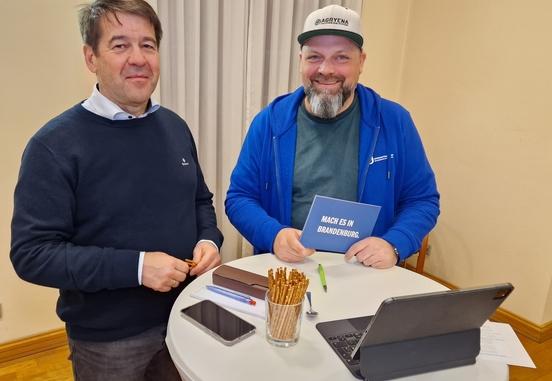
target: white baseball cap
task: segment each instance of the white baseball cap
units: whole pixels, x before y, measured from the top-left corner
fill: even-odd
[[[328,5],[326,7],[316,10],[309,14],[305,21],[303,31],[298,37],[298,42],[302,45],[309,39],[315,36],[324,35],[336,35],[348,38],[361,48],[363,44],[363,39],[361,29],[360,16],[353,10],[337,5]]]

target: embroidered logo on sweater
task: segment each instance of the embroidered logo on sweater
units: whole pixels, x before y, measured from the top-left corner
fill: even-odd
[[[182,158],[182,160],[181,165],[183,166],[187,166],[189,165],[189,161],[188,163],[185,158]]]

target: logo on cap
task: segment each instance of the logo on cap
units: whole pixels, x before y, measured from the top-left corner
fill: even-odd
[[[331,24],[347,26],[349,25],[349,21],[347,19],[331,17],[327,17],[329,18],[317,19],[316,20],[314,24],[316,25],[323,24]]]

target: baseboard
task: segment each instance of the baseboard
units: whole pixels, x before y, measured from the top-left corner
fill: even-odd
[[[545,324],[542,331],[542,337],[541,335],[542,341],[546,341],[547,340],[552,339],[552,321]]]
[[[57,329],[55,330],[25,338],[5,343],[0,345],[0,364],[34,354],[45,351],[61,347],[67,344],[67,338],[65,329]]]
[[[536,342],[541,343],[552,338],[552,321],[549,322],[543,325],[538,325],[511,312],[502,308],[498,308],[496,312],[492,315],[491,320],[510,324],[516,332],[525,336]],[[460,288],[432,274],[424,272],[423,275],[451,289],[457,289]],[[411,270],[416,269],[411,265],[406,263],[406,267]]]
[[[549,322],[543,325],[537,325],[515,314],[501,308],[499,308],[492,317],[493,322],[494,321],[502,322],[510,324],[515,331],[539,343],[541,343],[552,338],[552,322]]]

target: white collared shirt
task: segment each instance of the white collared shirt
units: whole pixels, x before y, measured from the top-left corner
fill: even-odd
[[[138,116],[135,116],[125,111],[119,106],[100,93],[97,85],[95,85],[91,96],[81,104],[85,109],[95,114],[111,120],[126,120],[145,117],[155,112],[160,108],[160,104],[150,98],[150,104],[147,110],[142,114]],[[140,252],[138,267],[138,280],[140,285],[142,285],[142,274],[145,251]],[[199,240],[196,245],[202,242],[208,242],[214,246],[219,251],[218,247],[212,240]]]
[[[160,104],[150,98],[150,105],[146,111],[146,112],[138,116],[135,116],[125,111],[119,106],[100,93],[96,84],[95,85],[91,96],[81,104],[85,109],[95,114],[111,120],[125,120],[145,117],[159,109]]]

